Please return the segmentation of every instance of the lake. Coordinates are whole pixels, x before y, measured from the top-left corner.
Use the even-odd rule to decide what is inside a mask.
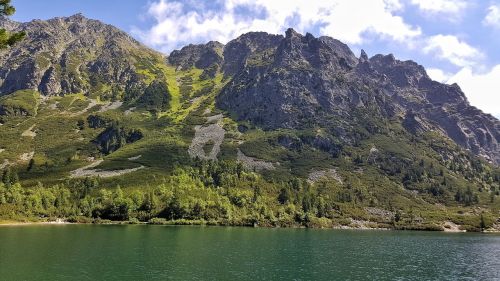
[[[288,229],[127,225],[29,225],[25,226],[0,226],[0,280],[207,280],[500,280],[500,235],[424,232],[332,230],[312,229]]]

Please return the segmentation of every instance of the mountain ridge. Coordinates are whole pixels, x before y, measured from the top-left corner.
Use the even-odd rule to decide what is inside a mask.
[[[244,34],[224,45],[217,42],[187,46],[168,55],[167,59],[169,63],[181,69],[196,67],[204,70],[204,75],[213,76],[219,71],[227,76],[232,75],[236,76],[221,92],[216,104],[229,112],[238,105],[238,118],[258,122],[263,118],[264,127],[274,128],[278,124],[292,128],[301,122],[291,117],[299,113],[314,116],[318,110],[324,111],[335,110],[335,114],[345,115],[348,106],[364,107],[362,98],[369,98],[362,90],[348,89],[354,87],[367,87],[383,91],[383,95],[376,94],[369,103],[391,98],[391,104],[378,105],[382,111],[389,110],[385,114],[398,114],[407,119],[402,123],[409,125],[416,122],[414,116],[418,116],[419,121],[407,129],[416,133],[415,127],[437,129],[463,147],[497,165],[500,163],[500,123],[494,116],[485,114],[469,104],[465,95],[457,84],[447,85],[432,81],[422,66],[412,61],[399,61],[392,55],[376,55],[369,58],[363,50],[359,58],[354,55],[348,46],[337,40],[326,36],[316,38],[309,33],[303,36],[291,28],[286,31],[285,37],[256,31]],[[32,33],[27,42],[11,49],[11,57],[1,61],[4,66],[19,65],[17,70],[0,68],[0,93],[11,93],[17,90],[34,89],[45,95],[96,91],[96,85],[88,85],[88,73],[108,73],[103,77],[91,78],[97,80],[117,81],[113,87],[110,99],[130,99],[135,97],[122,97],[135,88],[142,92],[148,85],[140,85],[133,63],[108,62],[114,57],[131,57],[128,47],[150,50],[124,32],[95,20],[90,20],[79,14],[68,17],[55,18],[45,21],[36,20],[26,23],[16,23],[4,18],[2,24]],[[19,62],[15,61],[20,56],[15,49],[32,40],[51,38],[48,30],[59,26],[70,31],[68,35],[58,34],[67,40],[61,48],[70,50],[52,54],[60,61],[42,62],[29,59]],[[245,79],[264,76],[268,79],[280,79],[286,82],[279,85],[254,85],[253,103],[247,103],[248,94],[238,93],[231,85],[239,86]],[[68,71],[72,47],[80,51],[79,60],[86,56],[94,56],[93,61],[81,63]],[[280,68],[296,69],[299,76],[307,72],[310,77],[277,77],[276,72]],[[91,34],[105,34],[112,43],[105,46],[92,46],[103,38],[94,36],[85,42],[82,38]],[[308,95],[277,97],[276,91],[305,91]],[[42,54],[44,49],[52,50],[46,44],[40,43],[27,51]],[[86,48],[111,49],[109,53],[83,54]],[[260,87],[277,87],[273,93],[258,95],[254,91],[261,91]],[[293,78],[298,84],[308,80],[309,85],[290,85]],[[255,71],[248,78],[240,74],[244,71]],[[257,65],[268,63],[271,59],[274,66]],[[467,117],[459,111],[470,112]],[[62,44],[51,41],[50,45]],[[302,105],[293,104],[294,100]],[[266,67],[272,71],[266,73]],[[58,71],[61,66],[66,69]],[[315,95],[319,90],[323,93]]]
[[[500,187],[500,121],[470,105],[458,85],[446,85],[432,80],[422,66],[412,61],[399,61],[392,55],[355,55],[346,44],[327,36],[317,37],[288,29],[283,36],[259,32],[246,33],[224,44],[216,42],[186,46],[166,56],[144,46],[119,29],[75,14],[75,16],[20,24],[5,21],[0,23],[26,30],[27,38],[12,48],[0,51],[0,167],[3,172],[0,187],[0,208],[4,201],[24,216],[31,214],[126,220],[130,218],[146,221],[157,219],[214,221],[227,225],[292,225],[315,226],[348,225],[359,219],[383,227],[422,229],[441,229],[447,219],[475,230],[479,228],[479,215],[484,213],[491,226],[497,216]],[[38,202],[35,192],[64,192],[72,196],[64,210],[56,206],[31,208],[28,202]],[[10,193],[21,190],[25,199],[18,203]],[[397,216],[406,216],[403,222],[395,222]],[[0,209],[0,216],[11,216]],[[414,219],[417,209],[421,219]],[[21,184],[25,188],[10,190]]]

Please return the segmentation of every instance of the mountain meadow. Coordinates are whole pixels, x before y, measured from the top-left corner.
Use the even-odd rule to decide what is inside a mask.
[[[332,228],[373,228],[460,231],[500,231],[500,120],[470,105],[458,84],[448,85],[433,81],[422,66],[412,61],[400,61],[392,55],[355,55],[348,46],[333,38],[299,34],[291,28],[283,36],[251,31],[223,45],[217,42],[188,46],[165,55],[148,48],[117,28],[79,15],[20,23],[1,17],[0,28],[25,34],[24,39],[0,50],[0,222],[43,222],[61,220],[83,223],[129,223]]]

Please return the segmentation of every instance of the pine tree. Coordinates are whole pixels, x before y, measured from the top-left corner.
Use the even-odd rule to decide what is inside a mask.
[[[21,40],[26,36],[25,32],[23,32],[11,33],[4,29],[0,29],[0,49],[4,49],[13,45]],[[10,4],[11,0],[0,0],[0,16],[9,16],[15,13],[15,8]]]
[[[481,212],[480,221],[480,226],[482,232],[486,227],[486,225],[484,217],[482,213]]]
[[[31,171],[34,167],[35,163],[34,158],[31,158],[28,165],[27,170],[27,171]]]
[[[4,170],[2,176],[2,181],[6,186],[7,184],[7,186],[11,184],[11,171],[9,167],[6,167],[8,168]]]

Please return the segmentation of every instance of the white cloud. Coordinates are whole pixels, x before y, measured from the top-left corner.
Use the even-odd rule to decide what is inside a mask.
[[[489,72],[477,74],[473,72],[470,67],[465,67],[448,80],[448,83],[457,83],[463,90],[471,104],[479,108],[485,112],[495,115],[496,117],[500,119],[500,64],[492,68]]]
[[[427,68],[426,71],[430,78],[434,80],[439,82],[444,83],[448,81],[452,75],[452,74],[446,72],[440,69],[436,68]]]
[[[476,65],[484,56],[482,52],[475,48],[471,46],[467,43],[452,35],[444,35],[440,34],[438,35],[432,36],[427,39],[426,45],[423,49],[424,54],[433,54],[439,59],[448,61],[457,66],[463,67]]]
[[[491,5],[488,9],[488,13],[483,21],[484,26],[485,25],[492,26],[498,28],[500,28],[500,5]]]
[[[154,19],[153,27],[145,30],[135,28],[132,32],[149,45],[166,53],[185,45],[216,40],[224,43],[246,32],[253,31],[263,31],[276,34],[283,33],[286,28],[292,27],[300,32],[313,31],[320,34],[334,37],[357,48],[371,38],[387,40],[411,47],[418,46],[420,54],[433,56],[440,60],[449,62],[461,69],[457,74],[452,74],[437,68],[428,69],[429,76],[437,81],[450,83],[457,82],[465,92],[472,104],[487,112],[500,116],[500,92],[496,92],[500,87],[500,64],[489,72],[481,74],[472,71],[482,67],[481,63],[485,56],[481,51],[456,36],[440,34],[429,37],[423,34],[419,26],[408,24],[398,13],[405,9],[405,3],[417,5],[422,12],[449,18],[461,15],[469,4],[464,0],[314,0],[217,0],[209,2],[193,0],[155,0],[148,5],[147,17]],[[488,16],[484,19],[484,24],[492,25],[498,22],[500,7],[491,5]]]
[[[403,9],[403,4],[398,0],[326,0],[223,0],[213,1],[217,7],[205,6],[198,1],[158,0],[149,4],[148,15],[155,20],[154,26],[147,30],[133,29],[133,33],[143,40],[147,44],[166,52],[189,43],[205,42],[211,40],[215,40],[225,43],[243,33],[251,31],[263,31],[271,33],[282,33],[287,27],[292,27],[302,32],[318,29],[321,34],[332,36],[347,43],[358,44],[364,42],[364,35],[368,33],[386,39],[407,43],[422,34],[420,28],[407,24],[402,17],[394,15],[394,12]],[[253,12],[241,12],[241,9],[248,11]]]
[[[411,0],[411,3],[417,6],[420,10],[428,15],[436,16],[437,15],[447,15],[442,19],[452,20],[450,21],[458,20],[469,5],[467,1],[463,0]]]
[[[421,30],[417,27],[413,27],[406,23],[402,17],[393,15],[393,11],[402,7],[399,2],[389,2],[373,0],[369,1],[356,0],[354,1],[341,1],[332,9],[330,14],[320,20],[327,24],[320,29],[323,34],[332,36],[347,43],[355,44],[359,44],[363,42],[363,35],[365,32],[372,33],[385,38],[400,42],[405,42],[421,35]]]

